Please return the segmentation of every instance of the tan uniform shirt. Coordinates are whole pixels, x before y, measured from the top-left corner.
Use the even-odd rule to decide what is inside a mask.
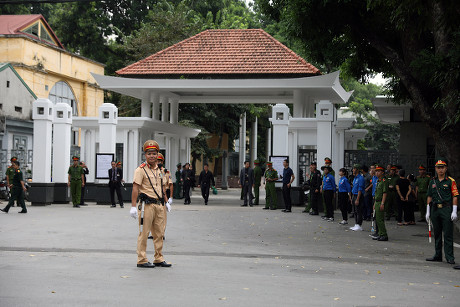
[[[162,197],[162,180],[165,186],[165,180],[164,176],[158,167],[152,168],[147,164],[143,163],[135,170],[134,175],[133,182],[139,185],[139,193],[143,193],[152,198],[159,199],[155,193],[152,188],[152,185],[160,197]],[[148,179],[149,177],[152,184],[151,185]]]

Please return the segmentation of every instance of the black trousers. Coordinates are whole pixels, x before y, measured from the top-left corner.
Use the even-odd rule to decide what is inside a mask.
[[[84,204],[85,188],[84,186],[83,186],[81,189],[80,204],[82,207]]]
[[[358,206],[355,203],[358,196],[358,195],[353,194],[352,201],[353,210],[355,218],[355,222],[356,224],[361,226],[363,221],[363,217],[362,215],[363,209],[362,211],[363,205],[363,201],[364,195],[361,195]]]
[[[311,206],[314,213],[318,213],[319,201],[320,203],[321,198],[321,194],[320,192],[316,193],[313,189],[311,192]]]
[[[117,197],[121,207],[123,204],[123,199],[122,197],[120,183],[116,182],[109,182],[110,193],[112,206],[114,206],[116,205],[115,201],[115,197],[114,194],[116,190]]]
[[[285,203],[285,209],[290,211],[292,207],[290,194],[291,188],[287,186],[288,185],[283,183],[282,191],[283,195],[284,205]]]
[[[190,193],[191,183],[189,182],[185,182],[184,185],[184,195],[185,199],[184,203],[188,203],[192,202],[190,200]]]
[[[325,203],[326,213],[325,212],[326,218],[334,218],[333,203],[334,190],[324,190],[323,193]]]
[[[249,200],[249,205],[253,206],[252,205],[253,203],[252,186],[245,182],[242,189],[243,193],[244,205],[247,205],[248,203],[248,198]]]
[[[348,216],[349,200],[349,196],[347,192],[339,192],[338,195],[338,204],[342,214],[342,219],[346,221],[348,220]]]
[[[208,201],[209,196],[210,188],[207,184],[203,184],[202,186],[201,184],[201,190],[202,196],[206,204]]]
[[[414,204],[413,202],[403,201],[399,198],[399,194],[398,196],[397,203],[397,220],[400,224],[401,223],[403,219],[403,213],[404,215],[404,221],[407,222],[411,222],[415,221],[414,210]]]

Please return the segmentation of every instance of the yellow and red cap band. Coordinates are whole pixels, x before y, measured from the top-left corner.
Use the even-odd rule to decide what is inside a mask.
[[[73,156],[72,160],[74,161],[78,161],[79,159],[79,157],[75,156]]]
[[[163,154],[159,153],[157,159],[160,160],[164,161],[164,157]]]
[[[426,170],[426,168],[422,165],[420,165],[418,169],[421,170]]]
[[[446,162],[443,160],[438,160],[435,165],[436,166],[447,166],[447,162]]]
[[[152,140],[149,140],[145,142],[143,146],[143,151],[145,152],[151,149],[155,149],[155,150],[159,151],[159,145],[156,141]]]
[[[376,166],[375,170],[378,171],[385,171],[385,168],[381,166]]]
[[[396,166],[392,166],[391,169],[392,170],[397,170],[397,167]]]

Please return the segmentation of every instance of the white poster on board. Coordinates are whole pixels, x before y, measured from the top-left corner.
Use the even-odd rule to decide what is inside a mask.
[[[270,161],[273,162],[273,166],[272,167],[277,171],[278,175],[278,180],[276,181],[281,181],[281,177],[283,173],[284,166],[283,165],[283,161],[286,159],[288,159],[288,156],[270,156]]]
[[[114,159],[114,154],[106,153],[96,153],[96,171],[95,175],[96,175],[95,179],[109,179],[108,172],[108,171],[111,167],[111,163]]]

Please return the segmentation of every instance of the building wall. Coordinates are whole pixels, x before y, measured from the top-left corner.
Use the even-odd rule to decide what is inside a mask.
[[[104,66],[101,64],[70,53],[66,51],[43,44],[37,42],[31,39],[20,37],[16,38],[8,37],[0,37],[0,62],[8,62],[12,64],[18,73],[24,80],[34,93],[40,98],[48,98],[50,92],[55,83],[62,81],[67,82],[72,89],[78,104],[78,112],[79,116],[97,116],[98,107],[103,104],[104,97],[103,90],[96,86],[96,82],[90,73],[104,74]]]
[[[35,98],[17,76],[12,69],[8,67],[0,72],[0,103],[1,107],[0,112],[1,116],[23,120],[31,120],[32,110],[32,103],[35,99]]]

